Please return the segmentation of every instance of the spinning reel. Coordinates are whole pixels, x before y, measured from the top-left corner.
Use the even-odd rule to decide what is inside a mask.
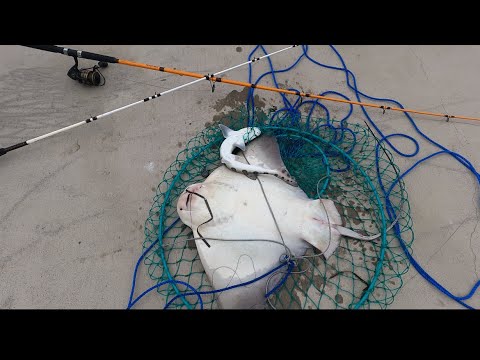
[[[103,86],[105,83],[105,78],[98,68],[105,68],[108,66],[108,62],[101,61],[96,65],[92,67],[88,68],[84,68],[78,69],[78,58],[74,56],[75,64],[69,70],[67,74],[71,79],[78,81],[83,84],[90,86]]]

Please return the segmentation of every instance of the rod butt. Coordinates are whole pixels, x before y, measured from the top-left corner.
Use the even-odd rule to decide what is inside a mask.
[[[6,148],[0,148],[0,156],[4,155],[9,152],[25,146],[29,144],[25,141],[26,142],[19,143]]]

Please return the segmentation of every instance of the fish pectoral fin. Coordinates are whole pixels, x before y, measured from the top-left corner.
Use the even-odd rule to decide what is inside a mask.
[[[327,221],[327,216],[328,214],[328,220],[331,224],[338,225],[342,225],[342,220],[340,214],[333,201],[328,199],[322,199],[312,200],[310,208],[312,216],[316,218],[320,218]],[[326,210],[327,214],[325,214]]]
[[[235,131],[226,126],[222,124],[219,124],[219,128],[220,128],[224,137],[225,138],[226,138],[234,133]]]
[[[327,259],[334,253],[337,248],[339,244],[338,240],[332,238],[332,241],[329,242],[327,238],[326,241],[321,241],[323,240],[318,237],[304,237],[304,240],[313,246],[317,249],[324,255],[325,259]]]
[[[246,149],[246,145],[244,140],[242,139],[241,139],[235,143],[235,146],[243,151],[247,150]]]
[[[334,253],[339,245],[340,234],[338,230],[332,225],[329,230],[329,225],[326,223],[312,218],[312,219],[305,223],[302,229],[302,238],[321,252],[327,260]]]

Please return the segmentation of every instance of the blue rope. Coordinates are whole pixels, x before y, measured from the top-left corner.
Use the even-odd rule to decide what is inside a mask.
[[[350,116],[353,111],[353,105],[350,104],[349,112],[340,122],[340,127],[333,126],[330,121],[330,114],[328,108],[317,99],[304,101],[301,97],[297,97],[293,105],[291,103],[283,93],[280,93],[284,103],[284,107],[275,111],[270,118],[270,124],[274,123],[275,118],[281,114],[291,119],[290,126],[295,126],[301,118],[301,113],[300,108],[308,104],[312,105],[306,120],[306,126],[310,129],[310,120],[314,110],[317,106],[321,108],[325,111],[326,125],[319,126],[311,131],[315,131],[322,127],[327,127],[334,130],[334,137],[332,143],[336,144],[343,141],[344,133],[348,132],[352,135],[353,139],[352,145],[350,149],[345,149],[346,153],[350,154],[353,150],[356,143],[356,134],[346,127],[346,121]],[[262,74],[253,82],[252,77],[251,64],[249,64],[249,82],[256,85],[266,76],[271,75],[275,87],[279,88],[275,74],[290,71],[299,63],[303,57],[309,55],[304,52],[295,60],[293,64],[284,69],[280,70],[274,69],[271,59],[268,59],[270,70]],[[248,126],[252,126],[255,118],[254,93],[255,89],[250,87],[246,107],[249,115]],[[248,59],[251,60],[251,58],[258,49],[261,49],[264,54],[268,53],[262,45],[257,45],[250,53]],[[347,100],[351,99],[336,91],[326,91],[320,95],[335,94]],[[332,171],[339,172],[343,172],[351,169],[349,163],[344,169],[332,169]],[[341,131],[341,136],[337,138],[337,131]],[[297,89],[291,88],[287,90],[298,91]]]
[[[150,292],[162,286],[169,284],[180,284],[185,286],[192,290],[193,292],[177,295],[165,305],[164,309],[167,309],[174,301],[180,297],[184,297],[194,295],[198,297],[201,309],[203,309],[203,301],[201,295],[206,295],[225,291],[250,284],[260,280],[285,266],[287,264],[289,264],[285,277],[272,290],[267,293],[266,297],[277,291],[283,284],[292,271],[293,269],[293,262],[283,263],[265,274],[247,282],[238,284],[220,289],[216,290],[199,292],[196,289],[186,282],[174,280],[166,280],[155,285],[146,290],[136,298],[132,300],[134,293],[136,282],[136,278],[139,266],[141,261],[146,255],[159,241],[158,237],[140,256],[135,266],[129,301],[127,309],[131,309],[138,301]],[[178,217],[163,233],[163,237],[173,228],[180,219]]]
[[[379,181],[386,198],[387,211],[391,221],[396,218],[391,216],[394,211],[389,197],[391,191],[398,181],[408,174],[420,164],[433,157],[440,154],[449,154],[466,167],[474,174],[480,184],[480,175],[469,161],[459,154],[448,149],[429,137],[419,129],[412,117],[408,113],[404,113],[417,132],[426,140],[442,149],[442,151],[432,154],[423,158],[418,161],[402,174],[397,179],[386,193],[382,183]],[[399,133],[393,134],[386,136],[380,131],[363,106],[362,110],[369,121],[381,136],[380,141],[384,141],[395,151],[402,156],[409,157],[415,156],[419,151],[419,146],[418,142],[408,135]],[[436,288],[449,297],[466,307],[471,309],[473,308],[466,304],[461,300],[467,300],[474,294],[476,289],[480,286],[480,281],[476,283],[469,293],[469,294],[463,297],[458,297],[452,294],[428,274],[413,257],[408,250],[401,236],[398,223],[394,228],[403,250],[416,270],[428,281]],[[330,46],[337,55],[341,62],[347,78],[347,84],[351,89],[355,91],[358,101],[361,101],[359,94],[372,100],[392,102],[401,108],[404,108],[402,104],[392,99],[387,99],[377,98],[363,94],[358,90],[354,74],[347,68],[343,59],[336,49],[332,46]],[[402,153],[388,141],[388,138],[393,136],[404,137],[413,141],[416,146],[416,150],[411,154],[406,154]],[[379,161],[379,154],[377,150],[376,155],[376,161]],[[353,80],[353,87],[349,81],[349,75]]]
[[[127,309],[129,309],[134,306],[136,302],[137,302],[143,297],[151,291],[167,284],[181,284],[187,287],[193,291],[193,292],[189,294],[193,294],[197,296],[199,300],[201,310],[202,308],[203,310],[203,302],[202,298],[199,293],[194,287],[187,283],[182,281],[170,280],[166,280],[154,286],[153,286],[145,291],[131,303],[129,305]],[[182,294],[181,296],[186,296]],[[179,295],[176,296],[179,297]]]
[[[285,263],[281,264],[268,272],[252,280],[242,283],[226,287],[221,289],[208,291],[199,292],[185,293],[180,296],[188,296],[200,294],[201,295],[206,295],[213,294],[225,291],[244,286],[247,286],[266,277],[282,268],[283,267],[288,264],[289,266],[287,272],[287,276],[291,273],[293,266],[292,262]],[[173,298],[165,305],[164,309],[167,309],[174,301],[180,297],[179,294]],[[265,295],[267,297],[271,295],[271,291]],[[284,281],[282,282],[281,284],[282,286]]]
[[[443,293],[467,308],[474,309],[470,306],[462,301],[467,300],[473,296],[476,290],[480,285],[480,281],[478,281],[467,295],[462,297],[456,296],[451,293],[428,274],[418,263],[409,252],[407,247],[401,236],[399,224],[397,223],[394,227],[395,233],[400,241],[401,246],[415,269],[427,280]],[[445,151],[439,151],[428,156],[418,161],[394,181],[387,192],[381,182],[380,183],[381,188],[385,196],[388,215],[391,222],[396,218],[396,214],[390,200],[390,194],[392,190],[399,181],[409,173],[417,166],[427,160],[435,156],[448,153]],[[376,160],[377,172],[379,175],[379,166],[378,159],[380,142],[386,139],[382,139],[376,147]],[[396,134],[393,134],[386,137],[389,137]]]
[[[390,200],[391,191],[399,181],[420,164],[433,157],[442,154],[450,155],[472,172],[480,184],[480,175],[469,161],[461,155],[446,148],[429,137],[419,129],[412,117],[408,113],[404,113],[416,132],[423,138],[443,150],[420,159],[406,171],[397,178],[387,192],[384,186],[380,175],[379,162],[379,144],[384,141],[397,154],[404,157],[414,157],[419,153],[420,145],[416,139],[406,134],[399,133],[384,135],[369,115],[365,108],[361,106],[362,111],[369,122],[381,137],[376,148],[376,157],[377,175],[380,186],[385,196],[387,214],[392,222],[396,217],[395,212]],[[326,124],[311,130],[316,131],[321,127],[328,127],[334,130],[332,143],[336,144],[343,141],[344,133],[349,132],[354,138],[352,147],[346,151],[347,155],[352,152],[356,142],[355,133],[345,126],[353,111],[353,107],[350,103],[349,113],[340,122],[340,127],[334,127],[331,123],[329,109],[318,100],[312,101],[303,101],[299,98],[292,104],[285,95],[281,93],[284,107],[274,112],[270,119],[270,123],[282,113],[290,116],[292,126],[301,119],[300,108],[308,104],[312,105],[306,119],[307,128],[310,128],[310,120],[316,105],[325,111]],[[403,109],[403,105],[393,99],[372,97],[358,90],[356,78],[352,71],[348,69],[342,57],[333,45],[329,45],[343,66],[338,67],[320,63],[311,57],[308,53],[308,45],[302,45],[303,53],[288,67],[281,70],[275,70],[270,58],[267,58],[270,70],[259,76],[254,82],[256,86],[264,77],[271,75],[275,87],[279,88],[275,74],[287,72],[292,69],[304,58],[319,66],[345,73],[348,87],[355,92],[357,100],[361,102],[361,96],[371,100],[386,102],[390,102]],[[251,284],[273,273],[288,263],[282,264],[269,272],[248,282],[216,290],[200,292],[188,284],[180,281],[167,280],[149,288],[132,302],[137,272],[140,262],[159,240],[157,239],[140,257],[135,268],[128,308],[132,307],[135,303],[152,290],[167,284],[181,284],[190,288],[193,292],[177,295],[164,306],[166,310],[177,298],[194,295],[198,297],[202,310],[203,304],[201,296],[220,292]],[[473,309],[463,301],[471,298],[480,286],[480,280],[475,284],[467,295],[460,297],[452,294],[429,275],[416,261],[408,250],[407,246],[401,236],[399,223],[394,226],[395,233],[399,240],[403,250],[416,270],[430,283],[443,293],[467,308]],[[402,152],[388,140],[393,137],[399,137],[404,138],[412,142],[415,148],[411,153]],[[249,115],[248,126],[252,126],[255,118],[254,89],[250,87],[246,103],[247,110]],[[293,263],[289,262],[288,270],[282,280],[270,291],[265,295],[268,297],[283,285],[293,269]],[[249,61],[259,48],[266,55],[268,53],[262,45],[258,45],[248,54]],[[325,91],[321,95],[333,94],[350,101],[347,96],[335,91]],[[252,68],[250,63],[248,81],[252,84]],[[178,219],[164,231],[163,236],[180,220]],[[331,169],[332,171],[341,172],[349,169],[349,165],[344,169]],[[337,140],[337,131],[342,132]]]
[[[136,280],[138,269],[142,260],[146,255],[159,241],[158,237],[156,241],[155,241],[142,253],[137,262],[134,270],[132,282],[130,295],[127,308],[130,308],[131,306],[134,293],[136,284]],[[180,220],[180,218],[178,218],[164,231],[162,236],[165,236]],[[138,299],[133,302],[134,304]]]
[[[267,293],[265,296],[267,298],[274,293],[285,283],[287,279],[291,274],[294,266],[293,262],[289,262],[288,268],[284,276],[280,282],[272,289],[268,292]]]
[[[386,191],[382,182],[379,170],[379,161],[378,144],[376,153],[377,173],[379,183],[385,196],[386,208],[391,221],[396,218],[390,199],[391,190],[402,178],[424,161],[440,154],[448,154],[472,172],[480,184],[480,174],[468,160],[460,154],[450,150],[432,139],[420,130],[410,114],[404,113],[415,131],[424,139],[443,150],[422,158],[397,178],[396,182]],[[368,95],[358,90],[356,78],[352,71],[348,69],[341,55],[333,45],[329,45],[343,66],[339,67],[321,63],[311,57],[308,53],[309,45],[302,45],[302,53],[292,65],[284,70],[275,70],[269,60],[270,70],[263,74],[256,80],[255,85],[264,77],[271,74],[275,85],[278,87],[274,74],[287,71],[294,68],[303,57],[321,67],[345,73],[347,86],[354,91],[357,101],[361,101],[361,97],[386,103],[392,103],[403,109],[403,105],[395,100],[387,98],[379,98]],[[347,115],[341,120],[338,128],[333,127],[330,122],[330,115],[327,107],[319,102],[319,100],[298,102],[298,100],[292,105],[282,93],[285,107],[278,110],[271,116],[271,122],[282,113],[288,114],[294,119],[299,119],[301,114],[299,109],[306,104],[313,104],[306,118],[306,124],[310,129],[310,119],[316,106],[320,106],[325,111],[326,124],[320,127],[332,127],[336,130],[332,143],[337,143],[343,140],[344,132],[349,131],[354,137],[355,135],[351,130],[346,128],[346,123],[352,114],[353,108],[351,104]],[[384,142],[397,154],[404,157],[414,157],[419,153],[420,145],[414,137],[401,133],[386,135],[382,132],[370,116],[365,108],[361,106],[362,111],[369,122],[380,136],[380,142]],[[416,261],[409,252],[405,243],[400,234],[400,228],[397,223],[394,228],[403,250],[416,270],[430,283],[443,293],[468,308],[472,308],[462,301],[471,298],[480,285],[480,281],[477,282],[466,296],[459,297],[452,294],[430,276]],[[413,143],[415,149],[410,153],[401,151],[388,140],[393,137],[401,137]],[[254,90],[251,87],[247,101],[249,108],[254,108]],[[345,95],[335,91],[326,91],[320,95],[334,94],[349,100]],[[262,46],[258,46],[251,52],[250,57],[259,47],[266,53]],[[337,140],[336,131],[341,131],[341,137]],[[344,169],[331,169],[338,172],[346,171],[348,167]],[[253,115],[249,122],[249,126],[253,126]],[[249,82],[252,82],[251,75],[251,69],[249,69]],[[352,152],[356,141],[353,141],[353,147],[347,151]],[[319,127],[311,130],[316,131]]]
[[[269,65],[271,70],[263,74],[256,80],[255,85],[256,85],[266,76],[271,74],[275,87],[279,88],[275,75],[276,73],[280,73],[287,72],[294,68],[300,61],[304,55],[301,55],[292,65],[282,70],[274,70],[272,62],[270,58],[267,58]],[[254,89],[250,87],[247,99],[247,109],[249,116],[248,126],[252,125],[254,121],[255,108],[254,105],[254,95],[253,97]],[[249,62],[254,53],[260,48],[266,56],[268,53],[262,45],[257,45],[250,53],[248,58]],[[291,109],[292,107],[285,94],[281,93],[280,94],[282,97],[284,104],[287,109]],[[252,84],[252,65],[250,62],[249,67],[249,75],[248,82]]]

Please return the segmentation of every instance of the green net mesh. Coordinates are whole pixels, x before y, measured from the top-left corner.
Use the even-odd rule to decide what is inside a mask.
[[[322,255],[302,259],[281,288],[269,298],[269,305],[276,309],[367,308],[385,308],[392,303],[402,284],[402,275],[408,271],[409,263],[393,231],[384,210],[384,196],[379,186],[377,171],[386,189],[396,180],[399,169],[393,162],[393,156],[387,149],[380,147],[378,169],[375,160],[377,140],[366,126],[350,124],[340,131],[333,128],[342,125],[334,120],[327,124],[324,119],[291,118],[287,115],[273,122],[266,116],[257,116],[255,124],[264,134],[276,137],[284,163],[303,191],[312,199],[320,197],[330,199],[334,202],[342,217],[344,226],[364,235],[383,234],[377,239],[369,242],[342,237],[338,248],[327,262]],[[186,241],[193,236],[191,230],[178,220],[176,204],[178,198],[188,185],[202,181],[217,167],[221,165],[219,149],[224,137],[216,124],[207,128],[190,140],[167,170],[162,181],[157,188],[154,202],[145,225],[144,250],[159,238],[160,241],[144,259],[149,275],[155,283],[170,279],[187,282],[199,291],[213,290],[204,271],[193,241]],[[410,246],[414,238],[407,193],[401,180],[389,196],[398,218],[398,223],[405,243]],[[220,122],[236,130],[246,127],[246,114],[241,111],[225,116]],[[177,295],[189,291],[180,285],[167,285],[156,290],[167,302]],[[179,297],[171,304],[171,308],[198,308],[197,296]],[[204,308],[219,308],[214,295],[203,295]],[[318,252],[312,248],[306,255],[314,255]]]

